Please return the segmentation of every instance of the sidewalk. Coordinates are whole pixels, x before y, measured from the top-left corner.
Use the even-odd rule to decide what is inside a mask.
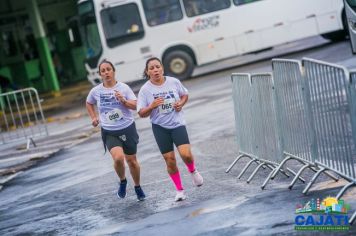
[[[6,183],[14,178],[23,171],[33,166],[42,161],[55,155],[61,151],[83,142],[100,130],[91,126],[85,108],[85,99],[92,86],[87,80],[70,87],[61,89],[61,96],[54,96],[50,93],[44,94],[40,94],[41,103],[44,115],[47,121],[47,125],[49,137],[39,137],[34,139],[36,146],[31,145],[27,151],[26,146],[26,141],[16,142],[12,142],[0,145],[0,191],[6,184]]]

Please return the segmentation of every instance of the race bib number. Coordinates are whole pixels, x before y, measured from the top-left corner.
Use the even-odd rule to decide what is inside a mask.
[[[115,123],[123,118],[123,114],[121,110],[119,109],[113,109],[113,110],[106,113],[106,120],[110,123]]]
[[[165,98],[164,103],[159,106],[159,113],[163,114],[173,112],[171,111],[175,111],[174,110],[173,104],[175,103],[175,99],[173,98],[169,98],[171,99],[166,99]]]

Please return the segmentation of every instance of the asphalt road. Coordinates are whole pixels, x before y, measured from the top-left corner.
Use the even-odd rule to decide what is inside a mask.
[[[0,235],[191,235],[268,235],[272,234],[297,235],[301,233],[294,230],[295,205],[312,197],[334,196],[344,181],[335,183],[322,176],[309,196],[302,195],[303,184],[298,183],[292,191],[286,190],[290,180],[280,175],[262,191],[260,186],[267,175],[267,170],[259,172],[249,185],[245,181],[251,170],[240,180],[235,179],[247,159],[236,166],[226,175],[225,170],[237,154],[230,76],[232,72],[271,72],[271,60],[263,60],[243,66],[232,68],[229,59],[218,68],[231,68],[199,76],[184,82],[190,93],[190,100],[184,110],[193,151],[197,165],[206,182],[199,189],[193,186],[189,175],[181,160],[177,157],[188,199],[178,203],[174,202],[175,190],[166,172],[164,162],[154,141],[149,120],[137,118],[136,122],[140,138],[138,150],[138,158],[141,164],[142,186],[147,195],[147,200],[137,203],[131,179],[128,175],[128,193],[126,199],[117,199],[116,194],[118,179],[113,170],[110,155],[104,153],[99,134],[94,135],[86,141],[60,152],[36,166],[22,173],[10,182],[0,193]],[[347,41],[338,43],[321,42],[318,47],[287,55],[283,57],[297,59],[308,57],[344,65],[349,68],[356,67],[356,58],[352,55]],[[352,189],[343,198],[351,204],[351,209],[356,209],[356,190]],[[350,231],[333,234],[344,235],[356,234],[356,226],[352,226]],[[309,180],[312,174],[308,172],[303,177]],[[323,235],[322,231],[314,234]]]

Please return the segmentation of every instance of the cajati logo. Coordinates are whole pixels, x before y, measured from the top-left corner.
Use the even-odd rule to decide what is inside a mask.
[[[312,230],[335,231],[340,231],[349,230],[349,226],[350,227],[347,213],[350,208],[349,205],[344,202],[344,200],[339,200],[332,197],[328,197],[322,200],[318,198],[316,199],[312,199],[303,204],[297,204],[295,213],[298,215],[295,218],[295,230],[301,230],[305,231]]]
[[[218,27],[219,23],[219,17],[217,14],[216,16],[212,16],[204,18],[198,18],[194,21],[192,26],[190,27],[188,27],[188,31],[191,33],[195,32],[209,29],[213,28]]]

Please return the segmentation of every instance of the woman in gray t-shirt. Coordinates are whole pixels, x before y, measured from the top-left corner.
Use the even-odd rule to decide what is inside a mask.
[[[178,168],[176,162],[173,144],[177,147],[178,151],[188,170],[191,174],[193,182],[197,187],[203,185],[203,178],[196,169],[186,128],[182,109],[188,99],[188,91],[178,79],[163,75],[163,66],[161,62],[158,58],[151,58],[147,60],[144,72],[145,76],[149,79],[140,89],[138,97],[137,110],[140,117],[150,117],[153,133],[159,148],[165,160],[167,166],[167,170],[177,190],[175,201],[183,201],[186,197],[183,188]]]
[[[114,161],[114,168],[120,180],[120,184],[117,194],[118,198],[125,198],[127,182],[125,175],[125,166],[124,161],[126,160],[130,170],[135,186],[135,190],[138,200],[144,200],[145,195],[140,186],[140,166],[136,157],[137,146],[139,139],[136,129],[134,119],[131,110],[136,110],[136,97],[130,87],[123,83],[115,80],[115,68],[111,62],[105,60],[99,64],[99,73],[103,82],[92,89],[89,93],[86,102],[86,107],[92,121],[92,126],[97,127],[100,121],[101,127],[101,132],[105,150],[109,150]],[[99,120],[96,114],[94,105],[98,106]]]

